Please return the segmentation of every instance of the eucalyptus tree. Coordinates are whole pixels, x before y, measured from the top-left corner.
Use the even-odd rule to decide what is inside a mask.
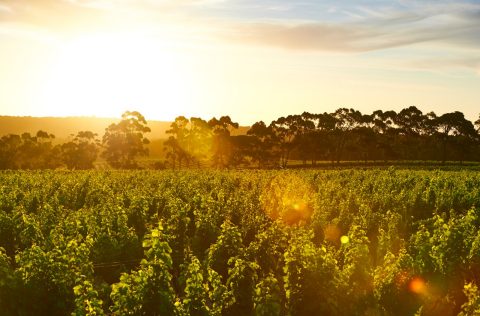
[[[278,165],[279,159],[279,155],[278,148],[276,145],[277,141],[277,137],[273,132],[271,127],[266,125],[262,120],[253,124],[247,132],[247,136],[249,136],[255,139],[250,142],[250,154],[254,162],[263,167],[271,165]]]
[[[9,134],[4,136],[0,138],[0,169],[4,170],[7,169],[18,169],[18,162],[16,158],[18,154],[22,141],[21,136],[13,134]]]
[[[339,108],[334,113],[330,114],[333,118],[334,126],[332,133],[333,139],[333,152],[332,161],[334,160],[338,163],[340,162],[351,133],[354,129],[363,125],[363,116],[360,111],[354,110],[355,109]]]
[[[213,166],[218,167],[224,167],[228,166],[233,153],[233,149],[231,141],[231,130],[239,128],[239,123],[233,122],[229,116],[223,116],[218,119],[215,117],[208,121],[208,125],[212,131],[212,145],[211,149],[212,153],[211,157]]]
[[[18,164],[20,169],[54,169],[60,165],[58,147],[53,145],[54,135],[41,130],[40,130],[33,136],[29,133],[23,133],[21,136],[21,144],[18,149],[18,152],[15,158]]]
[[[301,115],[289,115],[286,117],[281,117],[271,123],[269,127],[274,135],[276,140],[280,155],[280,167],[286,167],[291,153],[297,145],[298,138],[305,134],[307,131],[312,129],[314,125],[310,123],[305,121]]]
[[[168,150],[167,155],[169,159],[178,160],[180,167],[183,160],[185,161],[187,168],[194,162],[196,162],[198,167],[201,160],[206,160],[208,156],[211,145],[211,140],[212,136],[211,129],[207,122],[201,118],[193,117],[189,119],[183,116],[179,116],[172,123],[166,133],[171,135],[168,140],[164,142],[165,148]]]
[[[100,141],[96,138],[97,134],[90,131],[79,131],[72,141],[65,143],[61,146],[61,153],[63,161],[69,169],[91,169],[95,166],[93,164],[97,158],[99,150],[100,145]]]
[[[465,118],[463,113],[458,111],[446,113],[436,119],[435,123],[437,131],[441,141],[442,149],[441,160],[442,158],[442,163],[445,163],[448,153],[447,149],[449,144],[451,144],[454,138],[462,138],[463,142],[462,150],[466,150],[466,145],[469,145],[471,140],[474,140],[478,135],[472,122],[466,119]]]
[[[102,156],[112,167],[117,168],[129,169],[138,167],[136,158],[140,156],[144,156],[148,155],[148,150],[146,146],[150,141],[143,135],[151,131],[143,115],[136,111],[127,111],[122,114],[122,120],[118,123],[114,123],[107,127],[102,141],[104,148]]]

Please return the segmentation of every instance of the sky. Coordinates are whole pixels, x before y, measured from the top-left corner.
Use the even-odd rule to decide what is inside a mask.
[[[461,110],[469,120],[477,120],[480,110],[480,1],[404,0],[391,1],[377,0],[296,1],[276,0],[0,0],[0,115],[41,116],[83,116],[118,117],[126,110],[139,110],[147,119],[171,120],[180,115],[208,118],[229,115],[236,121],[247,126],[259,120],[270,121],[289,114],[332,112],[341,107],[356,108],[365,114],[378,109],[398,111],[413,104],[426,113],[434,110],[437,114]]]

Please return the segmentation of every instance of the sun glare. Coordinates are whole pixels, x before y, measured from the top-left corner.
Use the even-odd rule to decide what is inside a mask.
[[[427,290],[427,286],[425,282],[422,278],[418,277],[415,277],[410,281],[409,286],[410,291],[416,294],[426,294]]]
[[[172,119],[179,111],[188,113],[191,102],[188,94],[191,89],[189,72],[179,56],[160,40],[137,33],[107,34],[98,33],[77,38],[61,45],[57,61],[47,77],[42,101],[58,115],[76,115],[84,113],[93,113],[97,116],[112,116],[116,117],[125,110],[130,109],[139,110],[150,118],[163,119]]]

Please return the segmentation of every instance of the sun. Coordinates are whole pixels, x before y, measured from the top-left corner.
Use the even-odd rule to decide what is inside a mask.
[[[180,54],[176,53],[169,45],[160,39],[140,33],[97,33],[82,36],[61,44],[56,62],[47,73],[42,96],[44,105],[53,111],[55,115],[90,115],[112,117],[118,117],[124,110],[140,110],[145,116],[160,119],[171,119],[179,113],[188,113],[192,102],[189,98],[192,88],[189,71]]]

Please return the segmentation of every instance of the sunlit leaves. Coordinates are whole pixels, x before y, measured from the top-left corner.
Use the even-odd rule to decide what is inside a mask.
[[[0,251],[0,308],[3,315],[123,315],[411,315],[415,312],[432,315],[449,315],[463,311],[464,315],[476,315],[480,260],[480,224],[478,207],[480,199],[480,178],[477,172],[405,171],[391,168],[386,170],[298,171],[261,171],[61,172],[0,173],[0,246],[6,249]]]
[[[273,316],[280,315],[282,311],[282,298],[279,283],[275,276],[270,274],[265,278],[258,283],[255,288],[254,299],[254,303],[255,315],[262,316]]]
[[[142,260],[139,270],[129,273],[122,274],[120,281],[112,286],[111,299],[113,303],[110,309],[114,314],[125,315],[173,315],[175,312],[175,295],[171,283],[172,278],[170,271],[172,265],[172,261],[170,256],[171,250],[167,242],[164,241],[161,223],[157,228],[153,229],[145,239],[144,243],[146,259]]]
[[[103,316],[104,314],[102,306],[103,301],[98,298],[98,292],[94,288],[93,284],[87,280],[83,280],[82,278],[78,279],[78,284],[73,288],[75,296],[75,309],[71,316]]]
[[[337,295],[336,291],[339,291],[340,272],[333,254],[327,251],[326,247],[318,248],[311,242],[312,235],[307,232],[300,230],[293,234],[287,250],[284,255],[285,260],[284,273],[284,285],[289,313],[293,315],[331,314],[336,314],[338,306],[336,302]]]
[[[464,293],[467,299],[467,300],[462,306],[462,310],[459,314],[459,316],[476,316],[480,315],[480,292],[477,286],[473,283],[469,283],[464,285]]]

